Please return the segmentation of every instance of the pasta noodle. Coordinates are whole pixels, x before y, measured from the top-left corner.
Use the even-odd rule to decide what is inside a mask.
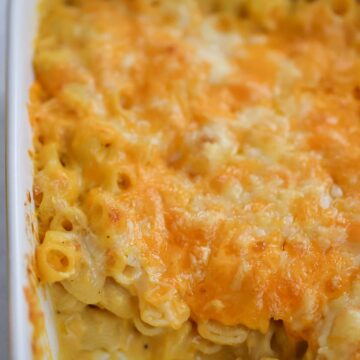
[[[48,231],[45,236],[44,242],[37,248],[37,259],[39,274],[42,280],[49,283],[63,280],[71,276],[75,273],[77,264],[77,258],[78,256],[74,239],[65,233],[53,231]]]
[[[120,318],[128,319],[134,317],[136,313],[135,308],[135,302],[130,293],[115,283],[109,278],[104,285],[103,297],[99,304],[103,307],[111,312]]]
[[[247,336],[247,331],[242,327],[226,327],[220,324],[212,322],[205,323],[198,323],[198,331],[201,336],[206,339],[216,344],[229,345],[233,345],[231,346],[242,344],[246,340]]]
[[[35,80],[30,92],[29,111],[34,134],[34,196],[39,227],[36,266],[41,283],[50,289],[58,331],[59,359],[181,360],[360,359],[360,265],[359,260],[360,214],[360,6],[356,0],[180,0],[41,0],[40,21],[34,55]]]

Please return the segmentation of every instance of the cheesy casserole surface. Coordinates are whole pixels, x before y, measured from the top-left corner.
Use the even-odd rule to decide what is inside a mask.
[[[37,272],[41,282],[49,286],[56,315],[61,359],[197,360],[258,359],[360,359],[360,11],[356,1],[248,0],[229,1],[163,0],[42,0],[40,8],[40,23],[34,55],[35,81],[31,89],[29,110],[34,133],[34,196],[37,209],[39,244],[36,251]]]

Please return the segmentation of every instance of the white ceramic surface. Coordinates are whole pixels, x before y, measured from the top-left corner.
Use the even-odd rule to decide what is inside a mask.
[[[0,311],[0,349],[1,359],[5,360],[9,358],[8,353],[8,323],[7,319],[8,315],[8,298],[7,263],[6,223],[5,190],[5,128],[4,119],[5,103],[4,99],[5,91],[5,65],[6,43],[6,21],[7,17],[6,10],[6,0],[0,0],[0,290],[0,307],[3,311]]]
[[[9,321],[10,325],[10,348],[11,358],[15,360],[23,360],[32,359],[31,344],[31,334],[32,330],[28,315],[28,307],[24,294],[24,289],[28,284],[28,279],[26,273],[27,257],[33,253],[33,240],[28,227],[30,222],[26,219],[27,210],[25,206],[28,191],[32,190],[33,168],[29,153],[31,146],[31,132],[27,110],[27,105],[29,88],[33,78],[33,73],[31,63],[36,25],[36,0],[10,0],[9,34],[6,95],[7,101],[7,146],[6,151],[7,183],[7,199],[9,263],[10,303]],[[49,307],[39,292],[46,319],[51,320]],[[53,332],[50,328],[50,340],[54,339]],[[56,346],[53,340],[53,353],[56,354]]]

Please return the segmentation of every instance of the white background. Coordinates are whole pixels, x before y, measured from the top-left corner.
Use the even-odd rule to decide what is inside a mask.
[[[6,48],[6,36],[5,38],[7,18],[6,0],[0,0],[0,359],[4,360],[8,359],[8,334],[7,323],[8,311],[7,296],[8,292],[7,285],[7,276],[6,272],[7,266],[6,226],[5,225],[6,221],[5,206],[5,132],[4,119],[5,105],[4,101],[5,89],[5,70]]]

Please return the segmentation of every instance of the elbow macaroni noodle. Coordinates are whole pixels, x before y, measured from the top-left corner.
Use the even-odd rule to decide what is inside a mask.
[[[40,7],[41,18],[34,56],[35,80],[30,93],[29,111],[34,133],[35,160],[34,195],[39,226],[39,242],[36,252],[37,274],[50,290],[56,315],[60,351],[59,359],[197,360],[236,359],[358,359],[360,355],[360,268],[359,257],[360,225],[360,114],[360,7],[355,0],[294,0],[183,0],[42,0]]]
[[[37,260],[40,277],[46,282],[50,283],[63,280],[72,276],[76,271],[78,253],[76,249],[76,241],[70,234],[48,230],[42,243],[37,250]]]

